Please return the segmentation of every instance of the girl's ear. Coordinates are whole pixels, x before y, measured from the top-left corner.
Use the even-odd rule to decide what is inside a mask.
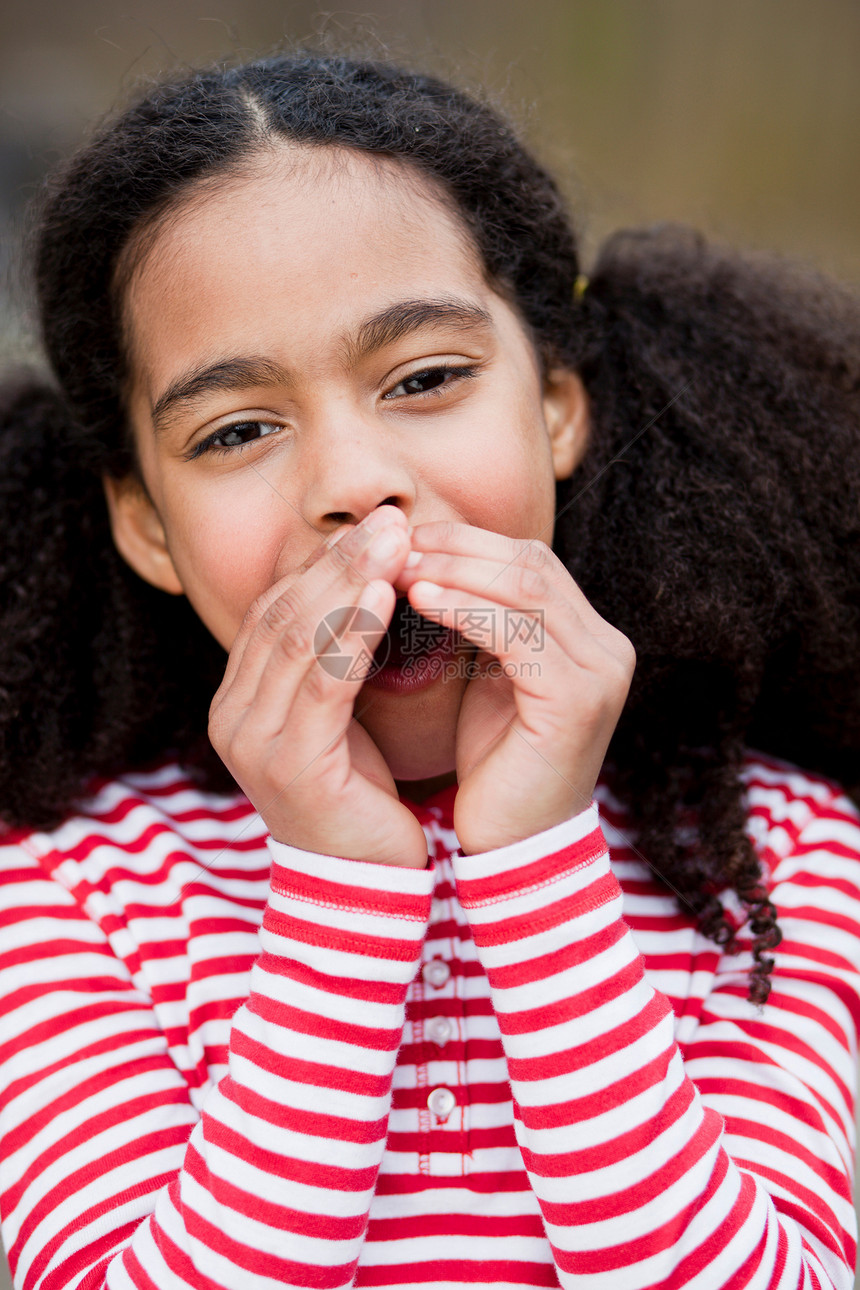
[[[587,447],[590,429],[589,400],[580,375],[566,368],[553,368],[545,375],[543,387],[543,411],[551,448],[556,480],[568,479],[581,460]]]
[[[158,588],[174,595],[184,594],[184,590],[178,577],[169,552],[162,523],[153,504],[139,481],[130,476],[120,480],[103,475],[103,481],[114,543],[126,563],[143,579]]]

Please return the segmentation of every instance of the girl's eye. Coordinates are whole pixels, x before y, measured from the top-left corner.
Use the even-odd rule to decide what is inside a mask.
[[[282,427],[278,424],[255,419],[228,424],[202,440],[185,454],[186,460],[194,460],[207,453],[228,453],[279,431]],[[386,400],[410,396],[441,396],[443,389],[462,380],[473,378],[479,374],[477,368],[440,365],[410,374],[383,396]]]
[[[185,456],[190,460],[196,458],[207,452],[227,452],[273,434],[281,428],[278,424],[257,420],[249,420],[230,424],[223,427],[198,443]]]
[[[433,395],[441,393],[441,387],[449,385],[462,379],[469,379],[477,376],[477,369],[473,367],[457,367],[444,365],[415,372],[402,380],[390,391],[383,396],[386,400],[411,395]]]

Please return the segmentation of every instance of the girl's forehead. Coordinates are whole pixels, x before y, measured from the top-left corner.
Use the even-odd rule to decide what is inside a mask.
[[[190,359],[216,349],[224,352],[277,347],[289,359],[317,362],[331,347],[331,339],[386,305],[405,300],[456,298],[486,308],[492,292],[471,237],[446,194],[404,163],[332,148],[278,147],[262,152],[232,172],[214,175],[198,185],[145,236],[123,294],[126,340],[132,383],[154,368],[170,369],[184,351]]]
[[[384,232],[379,249],[416,251],[426,243],[455,244],[466,266],[483,274],[480,254],[453,197],[436,180],[403,161],[340,147],[313,146],[285,143],[267,147],[247,157],[233,169],[208,175],[196,183],[126,248],[126,282],[130,284],[162,261],[192,257],[202,238],[235,235],[237,230],[245,243],[263,246],[272,235],[286,239],[294,255],[328,246],[335,251],[344,241],[357,246],[363,234]]]

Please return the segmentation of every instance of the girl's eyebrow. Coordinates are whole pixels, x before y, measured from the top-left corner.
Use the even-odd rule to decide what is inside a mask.
[[[151,417],[156,436],[164,434],[169,428],[173,414],[178,407],[212,391],[229,391],[279,383],[288,383],[290,379],[288,372],[278,364],[260,356],[228,359],[197,367],[177,378],[154,403],[151,410]]]
[[[478,304],[455,298],[435,299],[418,299],[399,302],[385,308],[362,323],[354,336],[345,338],[343,347],[346,364],[352,368],[366,355],[393,343],[405,335],[427,328],[446,327],[461,331],[491,329],[492,316]]]
[[[342,342],[342,353],[347,367],[352,368],[364,357],[389,345],[411,333],[436,327],[452,328],[459,331],[488,331],[493,325],[490,313],[475,302],[451,298],[406,300],[386,307],[362,322],[353,335],[345,336]],[[151,418],[157,437],[165,433],[177,408],[213,391],[231,391],[266,385],[293,385],[295,378],[288,368],[265,357],[249,356],[228,358],[194,368],[174,380],[152,405]]]

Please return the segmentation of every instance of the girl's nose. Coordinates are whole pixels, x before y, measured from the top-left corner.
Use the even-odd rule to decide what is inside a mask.
[[[413,473],[397,449],[393,435],[359,425],[347,430],[340,429],[320,436],[310,462],[304,498],[305,515],[318,531],[327,533],[341,524],[357,524],[369,513],[383,504],[398,506],[409,517],[413,511],[416,494],[416,481]]]

